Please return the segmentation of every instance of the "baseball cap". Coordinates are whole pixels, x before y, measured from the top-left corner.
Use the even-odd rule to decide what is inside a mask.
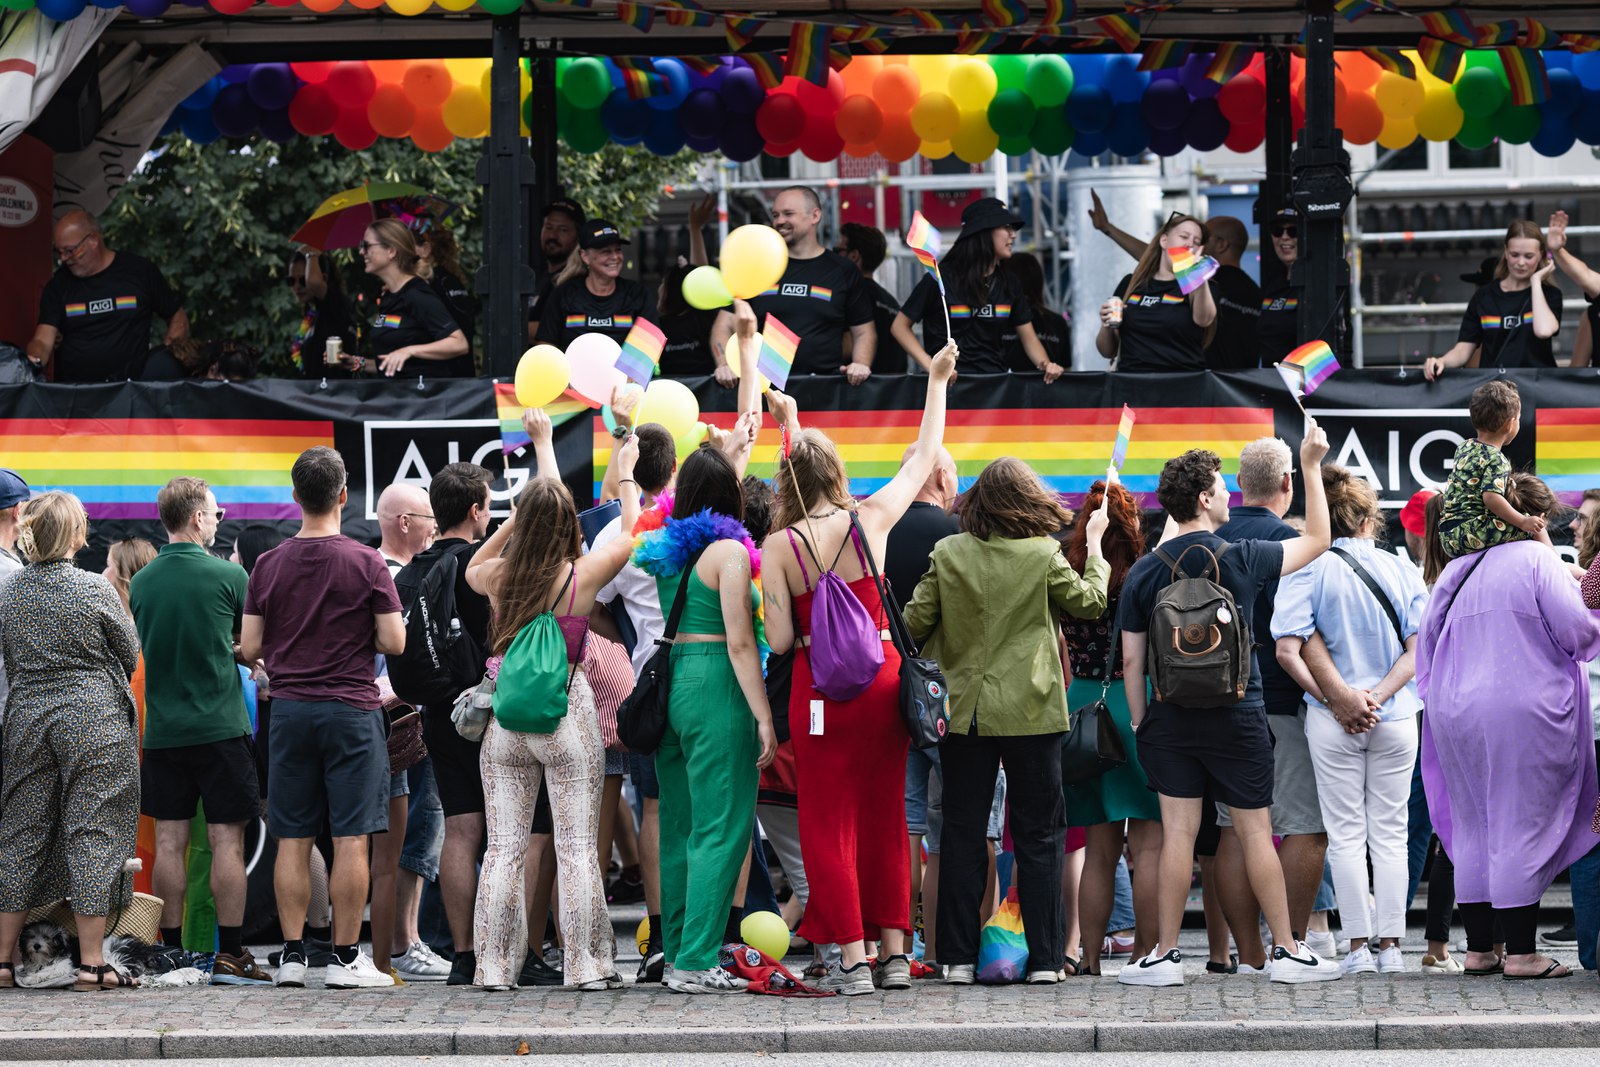
[[[1484,258],[1476,272],[1464,273],[1459,276],[1462,281],[1478,286],[1487,285],[1494,277],[1494,273],[1500,258],[1498,254]]]
[[[621,231],[611,222],[601,219],[596,219],[585,226],[580,232],[579,245],[581,249],[595,249],[615,245],[629,245],[629,241],[623,237]]]
[[[560,212],[568,215],[580,228],[586,223],[586,216],[584,211],[576,202],[569,198],[558,198],[544,205],[541,211],[541,219],[553,212]]]
[[[8,508],[31,498],[32,492],[25,480],[13,470],[0,467],[0,508]]]
[[[1423,489],[1415,493],[1400,511],[1399,520],[1404,530],[1419,537],[1426,537],[1426,527],[1425,510],[1428,500],[1437,494],[1437,490]]]
[[[1020,227],[1026,224],[1021,216],[1012,211],[1000,199],[993,197],[982,197],[969,204],[963,209],[961,217],[963,235],[1001,227]]]
[[[1272,215],[1270,223],[1298,223],[1300,218],[1298,212],[1292,207],[1283,207]]]

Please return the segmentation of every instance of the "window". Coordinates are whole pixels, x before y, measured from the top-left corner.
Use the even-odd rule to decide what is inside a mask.
[[[1399,151],[1385,164],[1384,169],[1391,171],[1426,171],[1429,166],[1429,142],[1419,137],[1409,145]],[[1380,148],[1380,158],[1386,152]]]
[[[1448,144],[1448,164],[1450,169],[1497,169],[1501,167],[1500,144],[1498,140],[1481,149],[1468,149],[1453,140]]]

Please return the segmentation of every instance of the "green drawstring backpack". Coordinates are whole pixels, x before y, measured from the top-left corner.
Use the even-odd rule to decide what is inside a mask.
[[[576,666],[569,672],[565,637],[555,616],[554,608],[573,581],[575,566],[549,609],[538,615],[520,630],[505,653],[498,675],[493,700],[494,719],[505,729],[523,733],[550,734],[559,727],[568,710],[568,692]]]

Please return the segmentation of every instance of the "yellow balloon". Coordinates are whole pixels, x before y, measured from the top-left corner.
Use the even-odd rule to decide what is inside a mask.
[[[478,85],[483,77],[490,69],[492,61],[486,58],[467,58],[463,59],[447,59],[442,62],[458,85]]]
[[[696,421],[688,437],[675,437],[676,451],[680,460],[699,447],[706,438],[709,432],[709,426],[702,421]]]
[[[756,911],[745,917],[741,923],[741,935],[745,944],[757,949],[774,960],[781,961],[788,952],[790,941],[790,932],[786,924],[778,914],[768,911]]]
[[[1464,114],[1456,100],[1453,92],[1448,86],[1441,84],[1438,88],[1431,87],[1426,91],[1423,104],[1414,121],[1419,134],[1429,141],[1448,141],[1459,133],[1464,123]]]
[[[517,366],[514,379],[517,402],[525,407],[542,407],[559,397],[567,388],[570,378],[570,364],[564,352],[548,344],[539,344],[525,351]]]
[[[1387,116],[1377,139],[1378,144],[1387,149],[1400,149],[1412,144],[1418,136],[1418,127],[1413,119]]]
[[[650,932],[649,919],[647,915],[640,923],[636,930],[636,944],[641,957],[645,955],[645,951],[648,945]]]
[[[405,16],[415,16],[427,11],[432,5],[432,0],[385,0],[386,5],[398,14]]]
[[[949,96],[942,92],[926,92],[910,110],[909,117],[913,130],[925,141],[938,142],[949,141],[960,127],[961,113]]]
[[[490,113],[488,101],[476,88],[468,85],[458,85],[442,105],[441,114],[445,127],[455,136],[461,138],[476,138],[485,136],[488,132]]]
[[[699,418],[699,406],[695,395],[682,383],[672,379],[656,379],[648,385],[636,413],[635,424],[656,423],[667,429],[676,442],[692,438]]]
[[[950,77],[957,64],[959,57],[951,55],[913,55],[911,59],[911,68],[918,74],[923,93],[947,93]]]
[[[1387,71],[1380,76],[1374,91],[1375,99],[1385,116],[1400,119],[1414,118],[1423,106],[1425,95],[1422,83]]]
[[[742,371],[741,360],[735,357],[730,347],[728,365],[736,381],[742,377]],[[758,372],[759,392],[765,393],[772,388],[772,383],[765,375]]]
[[[962,112],[957,132],[951,138],[951,146],[955,155],[964,162],[977,164],[988,160],[998,148],[998,136],[989,125],[985,111]]]
[[[988,107],[997,90],[997,77],[993,69],[983,60],[968,58],[959,61],[949,75],[948,94],[962,112],[980,111]]]
[[[721,249],[720,266],[723,279],[733,297],[748,300],[777,285],[788,264],[787,246],[781,235],[769,225],[751,224],[738,227],[729,234]]]
[[[924,140],[919,149],[919,154],[927,159],[933,160],[942,159],[949,156],[952,152],[952,144],[949,140],[935,142]]]
[[[460,12],[465,11],[476,5],[476,0],[435,0],[439,7],[447,11],[456,12]]]

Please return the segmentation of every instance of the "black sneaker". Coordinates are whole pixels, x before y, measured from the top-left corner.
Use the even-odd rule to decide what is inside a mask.
[[[1539,940],[1544,944],[1556,947],[1576,947],[1578,943],[1577,932],[1572,924],[1553,931],[1542,933]]]
[[[474,984],[476,961],[474,952],[457,952],[452,960],[450,973],[445,984],[452,986],[468,986]]]
[[[551,967],[537,954],[530,952],[517,978],[516,984],[520,987],[543,986],[560,986],[564,984],[564,975],[561,971]]]
[[[317,968],[324,968],[334,961],[331,942],[326,942],[315,939],[305,939],[304,944],[307,958],[304,962],[310,967]],[[282,951],[278,950],[269,954],[268,961],[269,966],[276,967],[281,965]]]
[[[647,947],[646,952],[641,961],[636,978],[636,984],[659,984],[663,981],[665,968],[664,953],[658,944],[651,942]]]
[[[608,887],[607,898],[609,904],[618,905],[639,903],[645,900],[644,886],[641,879],[630,879],[623,877],[619,877]]]

